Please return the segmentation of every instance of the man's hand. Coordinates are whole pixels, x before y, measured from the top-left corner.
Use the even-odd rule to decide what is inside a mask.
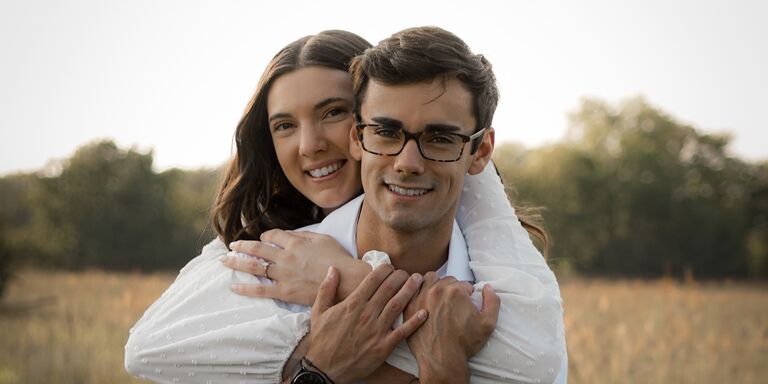
[[[276,299],[295,304],[312,305],[329,266],[334,266],[343,274],[337,294],[337,300],[344,300],[372,269],[368,264],[351,256],[336,240],[329,236],[310,232],[295,232],[274,229],[263,233],[260,241],[237,241],[232,244],[232,250],[254,256],[247,258],[229,256],[222,258],[222,262],[229,268],[274,280],[277,285],[253,284],[236,284],[232,290],[239,294],[249,296]]]
[[[480,350],[495,329],[500,307],[500,300],[490,286],[486,285],[483,290],[483,306],[479,311],[471,301],[472,285],[466,282],[461,282],[452,277],[438,279],[434,272],[430,272],[425,275],[421,291],[415,296],[407,307],[405,313],[407,319],[418,311],[425,310],[429,311],[429,319],[414,333],[408,339],[408,344],[418,363],[421,383],[468,383],[469,376],[467,360]]]
[[[392,329],[393,323],[417,291],[422,281],[422,276],[415,274],[409,277],[404,270],[395,271],[391,265],[382,265],[369,274],[347,299],[335,305],[333,303],[339,281],[338,271],[334,267],[330,267],[326,278],[321,286],[312,309],[311,327],[309,347],[306,357],[312,362],[337,384],[352,382],[366,378],[382,364],[398,343],[412,334],[427,319],[427,311],[423,309],[413,310],[413,315],[399,327]]]

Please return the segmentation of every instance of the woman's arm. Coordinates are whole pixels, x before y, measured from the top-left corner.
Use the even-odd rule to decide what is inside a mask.
[[[232,271],[217,260],[229,250],[218,238],[204,248],[202,254],[185,266],[169,289],[150,307],[132,329],[125,350],[125,365],[128,372],[140,378],[163,383],[239,383],[244,381],[258,383],[275,383],[281,381],[283,367],[294,348],[307,332],[310,318],[309,307],[280,305],[276,301],[250,298],[235,294],[229,289],[232,282],[256,282],[257,278],[248,274]]]
[[[480,174],[467,177],[457,216],[457,220],[466,239],[471,261],[470,265],[477,281],[474,295],[477,299],[484,283],[490,283],[501,298],[501,311],[496,330],[483,350],[470,361],[470,369],[489,377],[524,379],[533,382],[563,382],[567,372],[562,302],[556,278],[522,226],[509,202],[503,185],[492,163]]]
[[[485,283],[491,283],[501,299],[502,307],[497,326],[486,347],[469,361],[473,382],[509,382],[514,380],[552,382],[559,373],[566,357],[562,318],[562,309],[558,286],[553,274],[518,221],[507,199],[500,181],[490,166],[482,174],[468,178],[457,218],[463,227],[472,260],[471,265],[476,278],[475,295],[480,295],[479,291]],[[238,362],[253,351],[256,357],[275,349],[278,358],[249,363],[248,367],[258,364],[258,371],[271,378],[278,378],[289,354],[307,331],[308,312],[298,313],[276,310],[285,308],[278,305],[269,305],[266,312],[260,307],[273,300],[256,300],[262,313],[267,313],[269,321],[263,321],[239,328],[238,337],[250,340],[267,335],[278,335],[284,332],[289,336],[270,337],[269,342],[230,344],[224,348],[212,347],[208,361],[214,362],[199,372],[239,367]],[[130,371],[156,380],[157,367],[170,367],[185,359],[169,339],[164,348],[142,347],[130,356],[126,350],[126,364]],[[175,307],[181,315],[207,317],[207,310],[178,299],[161,299],[146,314],[165,312],[162,307]],[[387,361],[394,366],[412,374],[417,374],[416,362],[405,343],[401,343]],[[147,326],[142,318],[132,335],[132,339],[146,338],[146,331],[137,334],[136,330],[154,331],[158,338],[172,336],[174,327]],[[210,297],[228,298],[229,286],[220,284]],[[217,256],[204,260],[224,268],[215,259],[228,251],[220,241]],[[230,348],[226,358],[215,352]],[[207,277],[199,275],[189,280],[204,281]],[[129,347],[143,344],[129,340]],[[251,277],[250,282],[256,282],[251,274],[235,273]],[[139,366],[145,361],[150,367]]]

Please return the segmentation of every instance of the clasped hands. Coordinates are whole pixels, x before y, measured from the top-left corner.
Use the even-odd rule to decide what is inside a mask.
[[[409,275],[388,265],[379,266],[374,270],[364,262],[353,258],[331,237],[314,233],[274,230],[263,233],[261,240],[278,246],[274,247],[257,241],[240,241],[232,244],[232,250],[263,258],[272,264],[267,272],[277,285],[241,284],[232,287],[235,292],[250,296],[271,298],[299,304],[313,304],[306,357],[338,384],[363,380],[370,382],[410,382],[414,377],[383,364],[400,341],[406,340],[417,361],[421,382],[447,383],[468,381],[469,375],[467,361],[481,349],[495,328],[500,304],[499,298],[488,284],[483,287],[483,306],[479,311],[471,301],[472,285],[449,277],[439,279],[435,273]],[[221,261],[230,268],[259,275],[267,270],[260,259],[228,257]],[[393,323],[402,312],[403,324],[393,328]]]

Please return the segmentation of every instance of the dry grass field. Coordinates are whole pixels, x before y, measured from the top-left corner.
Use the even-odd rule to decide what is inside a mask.
[[[768,286],[731,283],[683,284],[670,281],[615,281],[568,279],[561,286],[565,302],[567,335],[570,361],[569,383],[768,383]],[[75,273],[30,271],[22,273],[12,284],[0,312],[0,383],[129,383],[138,381],[125,374],[122,367],[123,349],[129,327],[172,280],[172,275],[138,275],[95,272]]]

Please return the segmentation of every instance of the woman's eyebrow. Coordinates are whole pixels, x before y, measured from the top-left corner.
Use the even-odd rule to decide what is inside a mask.
[[[321,109],[326,106],[332,103],[340,101],[349,102],[349,100],[341,97],[331,97],[323,100],[316,104],[314,108],[316,110]]]
[[[269,117],[268,121],[270,122],[277,119],[283,118],[287,118],[292,117],[292,115],[288,113],[277,113]]]

